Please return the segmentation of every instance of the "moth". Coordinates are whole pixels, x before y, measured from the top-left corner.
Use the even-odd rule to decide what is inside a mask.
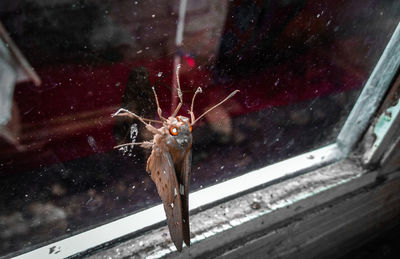
[[[189,205],[189,189],[192,154],[192,126],[205,115],[235,95],[240,90],[235,90],[224,99],[206,111],[196,119],[193,110],[195,98],[197,94],[202,93],[202,89],[199,87],[194,94],[192,99],[190,112],[188,111],[190,118],[181,115],[177,115],[183,103],[183,95],[180,87],[179,76],[179,70],[180,66],[178,65],[176,71],[177,93],[179,102],[173,113],[167,118],[163,117],[155,89],[152,87],[157,107],[157,112],[160,120],[147,119],[125,109],[120,109],[112,116],[125,116],[138,120],[145,125],[145,128],[154,135],[152,140],[139,143],[127,143],[113,147],[118,148],[131,145],[139,145],[144,148],[152,148],[151,153],[147,161],[146,170],[155,184],[166,214],[167,223],[170,233],[171,238],[178,251],[182,250],[183,241],[188,246],[190,246]],[[158,128],[152,125],[152,123],[157,123],[163,125]]]

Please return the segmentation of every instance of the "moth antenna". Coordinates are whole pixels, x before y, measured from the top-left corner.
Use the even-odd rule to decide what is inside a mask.
[[[193,96],[191,104],[191,110],[189,111],[191,118],[191,119],[192,126],[195,120],[195,117],[193,111],[194,105],[194,101],[197,94],[202,93],[202,88],[200,87],[199,86]]]
[[[209,109],[196,119],[192,124],[192,126],[205,115],[214,109],[219,106],[232,97],[237,93],[239,92],[239,90],[235,90],[224,99],[220,102]]]
[[[152,87],[153,92],[155,97],[157,108],[157,112],[160,119],[164,121],[166,120],[162,115],[162,111],[160,107],[157,94],[154,87]]]
[[[183,95],[181,90],[179,76],[179,71],[181,66],[182,65],[178,64],[176,70],[177,89],[177,93],[180,100],[180,101],[175,110],[172,114],[171,117],[175,117],[179,111],[183,103]]]

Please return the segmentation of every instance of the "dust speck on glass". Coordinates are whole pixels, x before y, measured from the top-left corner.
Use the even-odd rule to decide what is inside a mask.
[[[181,63],[180,79],[185,101],[180,113],[186,117],[192,96],[200,85],[204,92],[196,97],[195,114],[200,114],[238,88],[241,93],[208,114],[193,129],[193,154],[191,191],[223,181],[247,172],[333,142],[400,19],[400,2],[395,0],[337,1],[325,0],[253,1],[245,0],[233,1],[189,0],[185,12],[182,45],[177,46],[176,35],[180,2],[159,0],[143,1],[73,1],[21,1],[1,0],[0,5],[0,20],[11,37],[43,81],[40,87],[28,82],[20,82],[8,89],[0,91],[0,101],[9,106],[0,113],[0,256],[39,244],[78,233],[82,230],[160,203],[154,184],[144,169],[149,152],[137,146],[113,149],[117,144],[150,140],[151,136],[140,123],[109,116],[120,108],[127,109],[146,118],[156,118],[157,112],[151,86],[155,87],[165,116],[169,115],[173,101],[174,61]],[[0,54],[0,78],[2,82],[9,70],[3,68],[9,59]]]

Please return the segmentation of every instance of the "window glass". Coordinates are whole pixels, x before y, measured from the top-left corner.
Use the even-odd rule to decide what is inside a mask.
[[[288,0],[284,1],[230,1],[190,0],[185,11],[182,46],[177,46],[176,36],[179,14],[179,1],[143,0],[96,1],[2,0],[0,4],[0,19],[10,35],[42,80],[41,87],[29,82],[17,83],[11,98],[10,117],[0,125],[0,256],[17,250],[71,235],[160,202],[154,185],[145,170],[148,151],[136,146],[114,150],[117,144],[151,139],[151,134],[137,121],[110,117],[118,108],[125,108],[151,119],[156,119],[156,108],[151,86],[155,86],[164,116],[168,116],[177,102],[172,90],[175,60],[181,63],[180,80],[184,98],[181,114],[187,116],[193,94],[199,85],[204,92],[197,96],[194,111],[197,116],[238,88],[240,93],[204,117],[193,129],[193,154],[191,190],[196,190],[333,142],[357,97],[399,21],[400,2],[395,0],[379,1]]]

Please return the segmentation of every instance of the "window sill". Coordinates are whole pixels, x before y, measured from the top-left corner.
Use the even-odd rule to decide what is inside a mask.
[[[185,247],[182,253],[177,252],[170,239],[168,230],[166,226],[156,229],[107,249],[93,253],[90,257],[97,258],[120,258],[134,256],[152,258],[166,257],[181,258],[206,256],[207,258],[226,255],[228,258],[264,250],[267,244],[276,242],[283,237],[281,229],[292,225],[301,226],[303,222],[309,224],[307,229],[313,229],[313,223],[317,224],[321,221],[329,221],[326,215],[321,218],[319,214],[330,212],[334,214],[332,224],[327,223],[324,227],[314,229],[310,236],[298,235],[303,236],[304,240],[299,240],[295,232],[293,237],[290,231],[284,231],[287,240],[292,240],[292,243],[286,242],[285,247],[277,243],[269,248],[282,256],[294,250],[300,249],[306,241],[311,245],[322,239],[339,225],[355,217],[357,213],[346,218],[344,211],[343,219],[340,210],[335,212],[343,203],[348,202],[348,197],[359,197],[359,190],[364,187],[374,186],[378,171],[367,171],[349,158],[339,162],[247,194],[190,216],[191,223],[192,243],[190,248]],[[356,202],[348,208],[358,207],[355,204],[363,205]],[[314,216],[315,222],[308,220]],[[387,196],[391,193],[386,190]],[[355,230],[353,234],[359,234]]]

